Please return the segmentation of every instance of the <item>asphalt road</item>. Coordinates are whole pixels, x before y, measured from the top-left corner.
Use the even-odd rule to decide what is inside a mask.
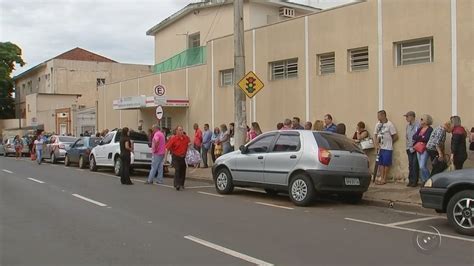
[[[314,206],[305,208],[295,207],[285,195],[269,196],[258,190],[236,190],[234,194],[223,196],[216,194],[211,184],[188,180],[184,191],[173,190],[171,179],[165,179],[165,185],[144,185],[144,175],[134,177],[134,186],[123,186],[111,171],[91,172],[61,165],[44,164],[39,166],[28,159],[19,160],[1,157],[0,162],[0,265],[161,265],[165,264],[182,265],[253,265],[257,264],[296,265],[474,265],[474,238],[460,235],[452,230],[443,216],[420,214],[398,211],[392,209],[360,205],[347,205],[331,199],[316,202]],[[440,234],[426,234],[438,230]]]

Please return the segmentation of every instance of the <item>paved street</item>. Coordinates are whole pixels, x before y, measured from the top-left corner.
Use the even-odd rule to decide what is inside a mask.
[[[285,195],[270,197],[258,190],[237,190],[234,194],[226,196],[218,195],[211,184],[201,181],[187,181],[185,191],[175,191],[171,186],[172,180],[167,177],[165,185],[144,185],[144,174],[134,177],[135,186],[123,186],[110,170],[102,170],[96,173],[71,167],[46,163],[40,166],[27,159],[19,160],[1,157],[0,165],[0,264],[53,265],[77,264],[90,265],[159,265],[164,264],[185,265],[250,265],[254,264],[297,265],[334,265],[338,264],[379,265],[474,265],[474,238],[460,235],[450,229],[444,216],[411,213],[372,206],[343,204],[335,199],[326,199],[316,202],[314,206],[305,208],[295,207]],[[414,239],[433,228],[440,231],[441,247],[429,249],[426,254],[417,249]]]

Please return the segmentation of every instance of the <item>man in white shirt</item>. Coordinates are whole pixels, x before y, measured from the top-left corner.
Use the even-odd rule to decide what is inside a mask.
[[[398,138],[397,132],[395,127],[392,122],[388,120],[385,110],[378,111],[378,119],[379,121],[376,125],[374,133],[374,142],[378,151],[379,160],[378,163],[378,170],[381,174],[381,178],[375,182],[378,185],[382,185],[386,184],[386,180],[389,169],[392,164],[393,144]]]

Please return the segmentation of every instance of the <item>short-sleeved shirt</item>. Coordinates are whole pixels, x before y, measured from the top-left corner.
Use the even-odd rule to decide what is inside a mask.
[[[437,147],[439,147],[444,150],[444,148],[446,137],[446,131],[443,126],[438,126],[438,127],[434,129],[427,143],[426,147],[428,150],[432,150],[436,151],[437,149]]]
[[[199,129],[195,130],[194,141],[194,145],[198,147],[200,147],[202,144],[203,137],[202,136],[202,131],[198,128]]]
[[[185,157],[190,140],[188,136],[184,135],[178,136],[179,135],[174,135],[168,142],[166,145],[166,148],[171,151],[173,155],[181,157]]]
[[[381,149],[386,150],[393,150],[393,140],[392,136],[396,134],[397,134],[396,128],[395,127],[391,121],[388,121],[385,123],[378,122],[375,127],[374,134],[379,140],[380,146]]]
[[[36,150],[41,150],[43,149],[43,145],[44,141],[43,138],[40,138],[34,141],[34,142]]]
[[[153,155],[164,155],[166,150],[165,147],[165,137],[163,133],[159,130],[157,130],[154,134],[152,141],[152,151]]]

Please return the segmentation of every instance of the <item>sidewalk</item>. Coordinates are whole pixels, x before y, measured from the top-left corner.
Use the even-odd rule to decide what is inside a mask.
[[[386,185],[380,186],[371,183],[368,191],[364,195],[364,201],[369,204],[382,206],[393,207],[403,205],[409,205],[405,207],[421,208],[421,200],[419,194],[419,188],[406,187],[406,183],[387,183]],[[212,182],[211,168],[204,169],[202,168],[187,168],[187,178]],[[166,175],[172,177],[174,173],[174,169],[171,168],[169,173]]]

